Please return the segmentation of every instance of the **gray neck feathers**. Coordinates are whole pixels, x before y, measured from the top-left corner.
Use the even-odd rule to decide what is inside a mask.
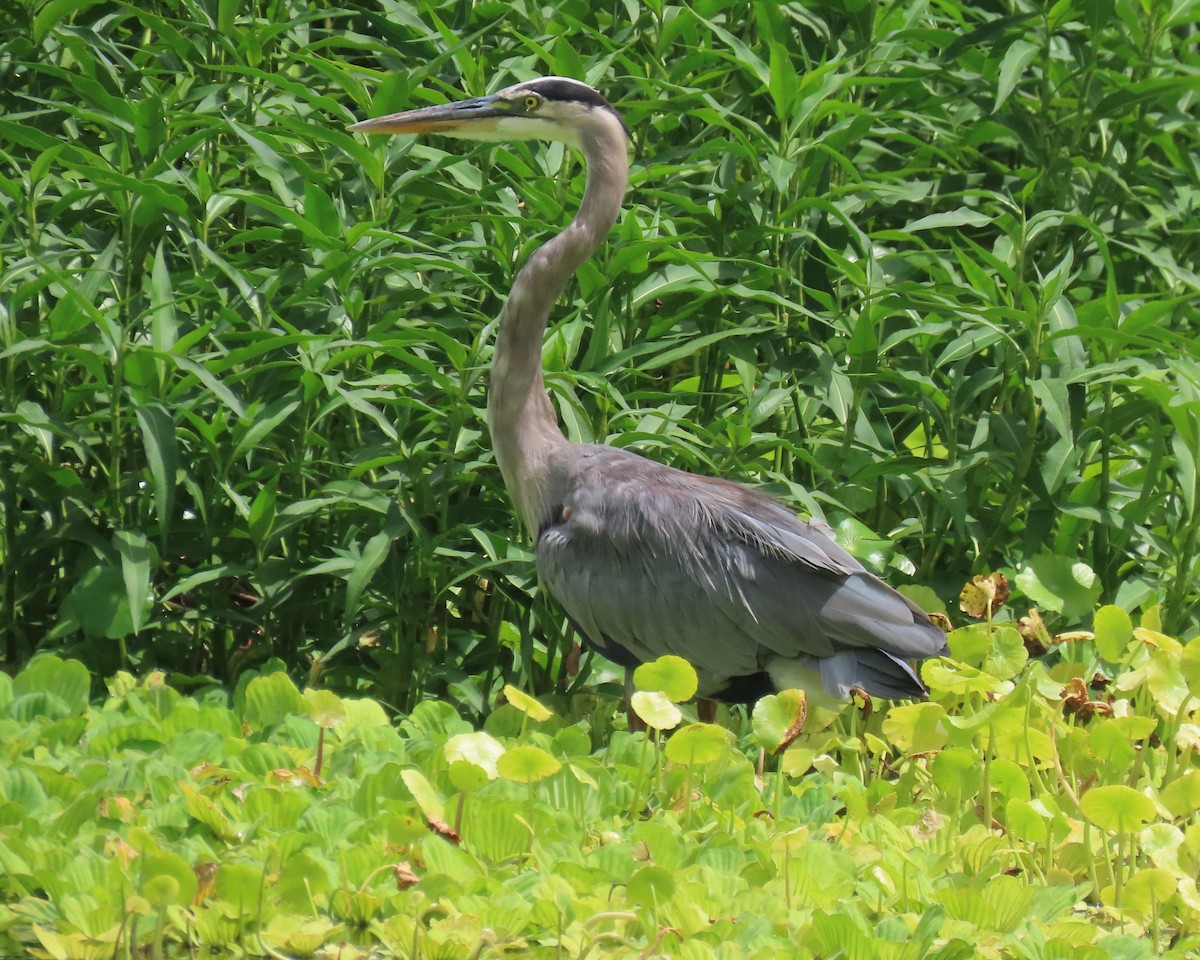
[[[506,486],[528,530],[534,535],[551,505],[545,501],[545,464],[554,448],[566,442],[545,389],[542,371],[542,345],[550,310],[575,271],[599,246],[618,217],[627,182],[626,137],[617,115],[606,109],[595,108],[587,112],[579,143],[587,164],[587,183],[582,204],[574,220],[558,235],[534,252],[515,278],[501,321],[495,348],[488,401],[488,422],[496,455]]]

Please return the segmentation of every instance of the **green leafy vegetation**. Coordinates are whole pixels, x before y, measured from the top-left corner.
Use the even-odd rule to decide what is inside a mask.
[[[1200,393],[1196,0],[902,4],[696,0],[686,5],[381,0],[377,3],[51,0],[5,8],[0,54],[0,639],[0,946],[62,960],[165,953],[202,946],[256,955],[817,957],[1184,958],[1200,950],[1200,614]],[[832,526],[842,543],[933,611],[964,589],[949,659],[924,665],[930,701],[824,714],[789,690],[712,725],[697,721],[687,666],[667,661],[643,667],[630,706],[649,732],[627,731],[613,674],[595,659],[574,660],[570,627],[538,590],[486,440],[483,411],[493,326],[516,265],[566,218],[583,190],[580,163],[559,147],[492,147],[352,137],[347,122],[553,72],[590,81],[618,104],[636,139],[627,211],[556,310],[546,344],[547,381],[569,437],[635,448],[678,467],[757,482]]]
[[[379,703],[297,688],[284,672],[247,673],[231,699],[218,687],[184,696],[155,675],[113,677],[105,700],[88,704],[88,671],[76,661],[41,656],[12,680],[0,675],[0,942],[58,960],[204,947],[254,955],[427,957],[562,956],[996,958],[1186,958],[1200,948],[1200,639],[1182,646],[1147,619],[1115,641],[1082,635],[1057,643],[1052,665],[1027,660],[1020,637],[1010,624],[982,622],[950,633],[951,658],[926,665],[931,701],[837,718],[815,709],[801,732],[792,729],[800,694],[791,690],[761,701],[752,719],[725,727],[696,722],[687,705],[646,734],[629,732],[579,697],[540,701],[510,689],[510,701],[475,729],[443,701],[424,701],[395,727]],[[643,669],[635,696],[686,696],[690,668],[674,657]]]
[[[582,191],[580,163],[558,147],[482,147],[347,135],[347,121],[550,72],[591,80],[619,104],[636,139],[632,185],[624,218],[555,314],[546,347],[548,382],[570,437],[634,447],[679,467],[761,482],[802,510],[828,518],[844,542],[895,581],[908,575],[948,596],[971,574],[999,568],[1046,612],[1073,624],[1099,601],[1135,614],[1157,604],[1169,633],[1195,632],[1200,545],[1196,231],[1195,4],[1153,2],[966,4],[784,4],[730,0],[665,5],[390,2],[341,6],[303,1],[19,4],[0,35],[0,535],[0,633],[14,669],[39,648],[78,658],[102,677],[120,669],[235,678],[272,655],[326,688],[408,709],[430,692],[481,718],[506,682],[540,694],[572,684],[568,625],[535,591],[531,565],[488,450],[482,413],[492,325],[517,263],[564,219]]]

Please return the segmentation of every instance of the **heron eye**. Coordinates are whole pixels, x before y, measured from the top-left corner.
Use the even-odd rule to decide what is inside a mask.
[[[540,98],[535,95],[527,95],[524,100],[524,106],[527,112],[533,112],[540,104]]]

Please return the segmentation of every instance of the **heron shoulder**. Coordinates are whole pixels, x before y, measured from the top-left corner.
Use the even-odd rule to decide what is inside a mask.
[[[842,576],[862,571],[862,565],[818,526],[802,520],[783,504],[764,492],[745,485],[718,478],[704,477],[657,463],[629,450],[593,445],[562,447],[551,464],[551,500],[559,511],[567,507],[575,533],[619,546],[636,542],[689,557],[723,546],[740,546],[781,562],[799,564],[812,570]]]

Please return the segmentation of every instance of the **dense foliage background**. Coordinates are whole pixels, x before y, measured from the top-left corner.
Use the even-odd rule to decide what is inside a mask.
[[[1008,3],[718,0],[666,3],[241,0],[48,0],[3,5],[0,29],[0,650],[0,951],[69,960],[227,951],[232,955],[367,958],[587,957],[1184,960],[1200,943],[1200,458],[1198,0],[1015,0]],[[964,594],[947,656],[923,665],[929,701],[821,713],[787,690],[715,725],[692,722],[695,679],[683,662],[643,667],[632,703],[651,731],[631,734],[595,676],[570,670],[571,633],[536,581],[487,444],[483,410],[493,327],[514,270],[578,203],[584,172],[560,147],[493,148],[347,135],[348,121],[553,73],[589,80],[618,104],[636,138],[631,194],[621,223],[564,297],[545,344],[549,386],[570,436],[625,445],[681,467],[755,481],[832,524],[848,547],[931,606],[957,596],[967,576],[1000,567],[1016,591],[981,577]]]
[[[764,483],[799,508],[825,517],[895,583],[910,577],[951,597],[969,573],[1003,567],[1055,623],[1086,623],[1099,600],[1136,612],[1160,603],[1164,630],[1193,634],[1200,577],[1200,349],[1197,345],[1197,3],[1130,0],[986,3],[749,2],[638,3],[406,2],[337,5],[300,0],[53,1],[14,7],[0,38],[0,634],[10,667],[47,648],[73,654],[99,673],[156,666],[229,680],[272,654],[337,690],[361,689],[400,709],[429,689],[480,712],[508,678],[540,691],[566,685],[570,636],[558,610],[536,596],[533,570],[489,452],[482,413],[493,322],[518,263],[569,215],[583,187],[580,163],[557,147],[484,148],[347,135],[348,121],[553,73],[589,80],[620,106],[637,144],[628,208],[610,240],[574,283],[547,339],[548,382],[570,436],[629,446],[681,467]]]

